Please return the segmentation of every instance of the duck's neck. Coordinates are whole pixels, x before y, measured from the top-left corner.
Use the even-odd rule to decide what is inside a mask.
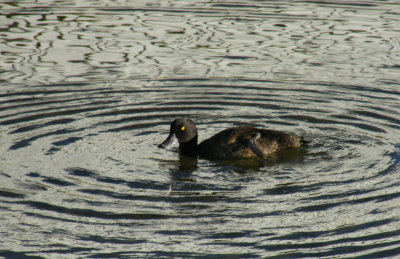
[[[180,143],[179,147],[180,153],[184,154],[185,155],[194,157],[197,156],[198,152],[198,146],[197,144],[198,136],[196,136],[189,141],[184,143]]]

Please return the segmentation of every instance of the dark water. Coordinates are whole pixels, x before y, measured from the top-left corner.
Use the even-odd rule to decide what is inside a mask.
[[[0,256],[9,257],[88,258],[143,257],[337,257],[398,257],[400,253],[400,76],[400,5],[394,1],[145,1],[76,1],[0,2]],[[262,164],[238,162],[227,163],[180,158],[176,150],[159,150],[156,145],[166,138],[170,121],[179,116],[189,116],[197,122],[201,140],[227,127],[246,124],[296,133],[311,141],[307,149],[289,153],[284,158]]]

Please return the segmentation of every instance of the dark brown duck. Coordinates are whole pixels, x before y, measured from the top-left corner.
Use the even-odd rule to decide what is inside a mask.
[[[160,148],[167,148],[179,142],[179,149],[180,153],[190,156],[198,156],[215,159],[246,159],[259,157],[264,159],[279,151],[294,148],[300,147],[304,142],[302,138],[279,131],[263,129],[247,126],[228,128],[205,140],[198,144],[198,135],[196,125],[191,119],[185,118],[177,118],[171,123],[169,135],[165,141],[157,146]]]

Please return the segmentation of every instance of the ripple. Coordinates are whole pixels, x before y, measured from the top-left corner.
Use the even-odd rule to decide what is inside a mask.
[[[76,217],[85,217],[101,219],[112,220],[130,219],[131,220],[146,220],[163,219],[171,216],[161,214],[141,213],[110,213],[99,211],[92,210],[88,209],[81,209],[77,208],[65,207],[53,205],[47,203],[31,201],[27,201],[22,203],[24,204],[38,210],[43,211],[49,211],[69,215]]]
[[[376,3],[284,2],[211,2],[200,5],[183,1],[164,4],[156,2],[124,4],[113,2],[106,6],[95,4],[89,7],[60,1],[51,6],[38,3],[3,4],[2,63],[0,105],[0,216],[4,222],[0,232],[4,233],[1,256],[61,256],[108,257],[166,256],[201,257],[394,257],[399,254],[398,204],[400,199],[398,176],[400,170],[398,68],[398,43],[395,39],[397,22],[393,3]],[[161,150],[156,147],[167,135],[172,119],[185,116],[191,117],[197,124],[201,141],[227,127],[248,125],[291,132],[304,137],[310,143],[303,149],[284,153],[274,161],[210,161],[179,156],[177,149]]]

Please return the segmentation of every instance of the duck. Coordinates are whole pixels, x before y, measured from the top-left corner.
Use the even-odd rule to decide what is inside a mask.
[[[198,144],[198,133],[196,125],[190,118],[176,118],[171,124],[169,134],[165,141],[158,145],[159,148],[169,148],[179,143],[179,152],[184,155],[192,157],[200,157],[223,160],[242,159],[266,159],[278,152],[284,150],[301,147],[305,142],[303,138],[295,135],[275,130],[265,129],[248,126],[231,127],[220,132]]]

